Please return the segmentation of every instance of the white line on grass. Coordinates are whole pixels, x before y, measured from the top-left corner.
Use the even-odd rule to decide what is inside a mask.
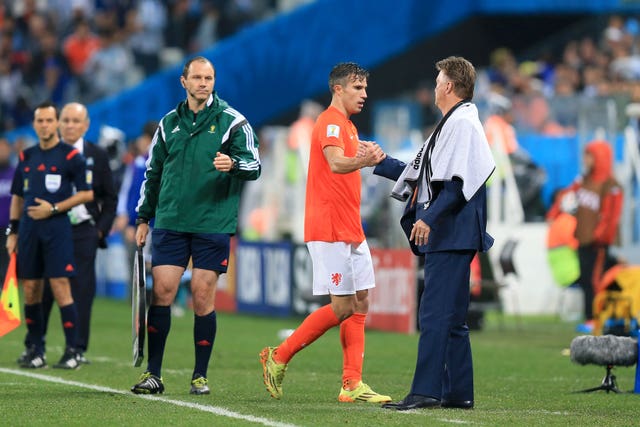
[[[10,374],[27,377],[49,382],[67,385],[109,393],[119,394],[137,398],[141,398],[153,401],[159,401],[179,406],[211,413],[222,416],[261,424],[274,427],[297,427],[292,424],[288,424],[270,420],[265,418],[242,414],[219,407],[177,400],[170,399],[159,396],[137,395],[106,387],[95,385],[74,381],[69,381],[61,378],[19,370],[0,368],[0,372]]]

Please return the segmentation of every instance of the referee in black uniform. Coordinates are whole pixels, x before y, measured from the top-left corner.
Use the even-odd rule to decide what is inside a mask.
[[[75,277],[70,278],[72,295],[76,305],[78,314],[77,335],[77,357],[79,362],[85,364],[90,363],[84,354],[88,350],[92,306],[96,291],[96,276],[95,261],[98,248],[107,248],[106,240],[116,215],[117,195],[112,172],[109,166],[109,160],[106,151],[97,145],[84,140],[84,136],[88,129],[90,122],[86,107],[82,104],[73,102],[65,105],[61,111],[59,128],[62,141],[75,147],[86,158],[86,173],[92,174],[93,202],[77,206],[68,213],[72,225],[75,263],[77,268]],[[54,301],[50,286],[46,285],[43,297],[44,325],[45,337],[50,312]],[[30,347],[30,339],[28,335],[25,340],[26,349]]]

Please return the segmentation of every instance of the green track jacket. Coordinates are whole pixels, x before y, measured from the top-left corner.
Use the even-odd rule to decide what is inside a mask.
[[[153,138],[138,207],[138,218],[155,219],[154,228],[191,233],[236,233],[240,193],[243,180],[255,180],[260,176],[261,166],[258,151],[258,140],[254,131],[243,115],[231,107],[214,92],[207,102],[207,106],[194,117],[185,100],[163,117]],[[218,151],[230,156],[236,161],[236,167],[228,173],[216,171],[213,161]]]

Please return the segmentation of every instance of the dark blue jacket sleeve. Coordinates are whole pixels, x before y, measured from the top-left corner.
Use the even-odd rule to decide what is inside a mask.
[[[382,176],[395,181],[399,178],[403,171],[406,165],[405,163],[395,158],[388,156],[374,168],[373,173],[376,175]]]

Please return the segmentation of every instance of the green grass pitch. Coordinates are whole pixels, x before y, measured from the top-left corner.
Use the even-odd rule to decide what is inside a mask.
[[[472,332],[475,377],[476,407],[473,411],[435,409],[400,413],[381,409],[378,405],[338,403],[337,398],[340,387],[342,359],[337,327],[292,359],[283,385],[285,395],[281,401],[273,400],[263,388],[258,354],[263,346],[278,344],[278,330],[296,327],[300,318],[283,319],[218,313],[218,332],[209,371],[211,394],[207,396],[188,395],[193,359],[192,332],[193,318],[189,312],[182,318],[173,318],[163,368],[166,391],[162,396],[139,397],[128,391],[145,367],[133,368],[131,358],[130,305],[125,301],[96,299],[90,348],[87,354],[92,363],[75,371],[63,371],[49,368],[32,371],[18,368],[15,360],[22,350],[25,325],[0,339],[0,424],[8,426],[176,426],[199,425],[230,426],[268,425],[273,426],[421,426],[425,425],[522,426],[632,426],[640,424],[640,394],[633,394],[635,367],[614,369],[622,393],[573,393],[579,390],[599,385],[605,373],[604,367],[574,365],[565,352],[574,336],[573,326],[552,317],[502,318],[491,312],[484,330]],[[375,390],[398,399],[404,397],[410,385],[416,354],[417,336],[367,331],[364,379]],[[50,366],[61,356],[63,340],[58,313],[55,309],[51,321],[47,358]]]

